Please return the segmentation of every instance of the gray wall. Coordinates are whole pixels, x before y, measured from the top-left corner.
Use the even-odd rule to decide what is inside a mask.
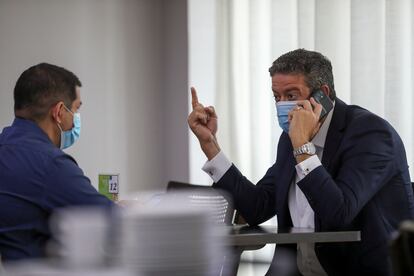
[[[121,197],[132,191],[164,188],[168,179],[188,181],[188,133],[186,123],[188,86],[186,0],[178,0],[0,0],[0,129],[13,121],[13,100],[12,93],[15,82],[22,71],[35,63],[48,62],[65,67],[77,74],[83,83],[81,94],[83,105],[81,109],[82,121],[82,135],[78,143],[68,151],[78,162],[96,187],[98,173],[120,173]]]
[[[163,142],[165,155],[164,164],[166,180],[179,180],[188,182],[190,173],[189,166],[189,144],[187,119],[189,111],[188,106],[189,85],[188,82],[188,68],[189,60],[188,47],[187,0],[163,0],[163,14],[164,18],[162,28],[163,32],[163,57],[161,64],[163,71],[160,80],[162,80],[162,99],[164,104],[163,117],[163,123],[165,127],[164,138]]]

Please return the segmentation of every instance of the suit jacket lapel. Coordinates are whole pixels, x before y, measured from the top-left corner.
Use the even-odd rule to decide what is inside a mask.
[[[335,104],[334,113],[330,124],[325,142],[322,160],[321,162],[324,168],[330,173],[332,173],[332,168],[333,162],[335,155],[343,137],[343,132],[346,126],[346,111],[347,105],[343,102],[337,98]],[[321,227],[320,221],[315,213],[314,221],[316,230],[319,231]]]
[[[289,188],[291,184],[294,179],[295,173],[295,168],[296,162],[292,152],[293,150],[290,139],[287,135],[285,137],[281,136],[281,139],[285,139],[286,146],[282,148],[287,149],[283,156],[286,156],[282,171],[284,172],[280,176],[280,185],[278,185],[278,190],[276,196],[277,196],[276,203],[277,201],[278,219],[280,222],[283,221],[283,225],[293,225],[290,216],[288,205],[288,196]]]
[[[340,144],[343,137],[343,131],[346,125],[346,109],[347,105],[343,102],[337,98],[335,101],[335,105],[334,112],[328,131],[325,143],[322,161],[323,166],[330,172],[330,167],[333,159],[338,147]]]

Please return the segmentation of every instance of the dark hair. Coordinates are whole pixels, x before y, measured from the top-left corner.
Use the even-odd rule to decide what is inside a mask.
[[[14,111],[25,110],[25,112],[27,119],[40,120],[46,116],[50,108],[59,101],[63,101],[66,106],[70,109],[73,102],[76,98],[76,86],[81,87],[81,83],[77,76],[64,68],[55,65],[44,63],[40,63],[40,64],[30,67],[22,73],[16,83],[14,90]]]
[[[328,58],[327,58],[320,53],[303,49],[298,49],[284,54],[275,60],[269,70],[271,76],[273,76],[277,73],[286,74],[300,74],[304,75],[306,83],[311,91],[318,89],[325,84],[330,88],[330,97],[333,101],[336,97],[336,93],[334,87],[334,82],[331,63]]]

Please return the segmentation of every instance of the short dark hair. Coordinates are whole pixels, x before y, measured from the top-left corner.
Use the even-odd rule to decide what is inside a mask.
[[[16,83],[14,90],[14,111],[25,110],[25,113],[28,118],[26,119],[41,120],[46,116],[50,108],[59,101],[63,101],[69,109],[76,98],[76,86],[81,87],[81,82],[75,74],[62,67],[46,63],[40,63],[29,68],[22,73]]]
[[[275,60],[269,70],[270,75],[273,76],[278,73],[285,74],[300,74],[304,75],[306,83],[311,90],[312,91],[318,89],[325,84],[330,88],[330,98],[335,101],[336,95],[334,87],[334,82],[331,63],[329,59],[318,52],[302,49],[298,49],[284,54]]]

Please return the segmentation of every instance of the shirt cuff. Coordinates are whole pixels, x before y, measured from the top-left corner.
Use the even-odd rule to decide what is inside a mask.
[[[299,179],[299,181],[303,179],[307,175],[316,168],[322,165],[321,162],[317,156],[318,155],[314,155],[309,158],[301,162],[295,166],[297,175],[298,175]]]
[[[214,158],[209,161],[206,162],[202,168],[203,171],[210,175],[210,176],[216,184],[217,183],[229,169],[232,165],[232,164],[221,150]]]

